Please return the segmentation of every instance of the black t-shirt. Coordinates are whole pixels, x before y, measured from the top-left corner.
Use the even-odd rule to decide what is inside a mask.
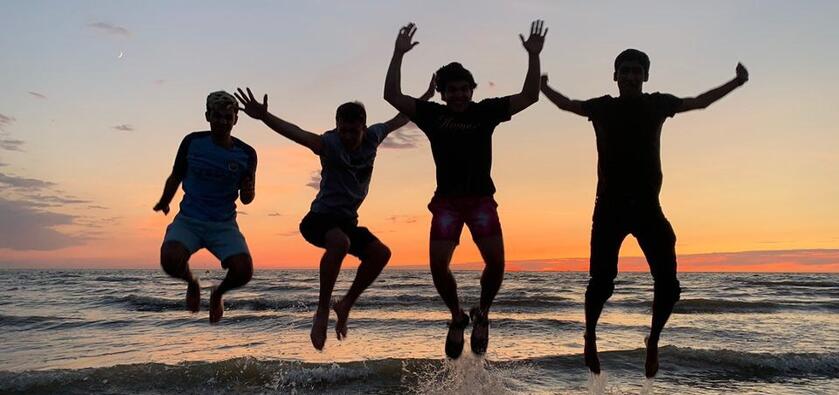
[[[448,107],[437,103],[416,100],[416,113],[412,120],[426,135],[429,139],[436,168],[437,187],[435,196],[492,196],[496,190],[490,175],[492,158],[492,133],[497,125],[511,118],[509,97],[486,99],[476,103],[472,102],[465,111],[459,113],[451,111]]]
[[[583,110],[593,124],[596,134],[598,157],[598,177],[597,194],[598,198],[643,200],[658,199],[662,183],[660,148],[661,129],[665,119],[674,115],[683,100],[669,94],[654,93],[646,94],[636,97],[617,97],[605,96],[588,100],[582,103]]]

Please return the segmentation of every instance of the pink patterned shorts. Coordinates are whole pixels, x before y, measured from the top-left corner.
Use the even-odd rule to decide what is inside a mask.
[[[430,240],[449,240],[458,244],[464,223],[468,227],[472,235],[473,240],[478,240],[488,237],[502,235],[501,225],[497,212],[497,204],[492,196],[446,197],[435,196],[427,206],[433,215],[430,233]]]

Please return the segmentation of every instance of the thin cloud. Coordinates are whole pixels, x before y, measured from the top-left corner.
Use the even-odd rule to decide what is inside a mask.
[[[36,250],[43,251],[60,249],[85,243],[85,238],[66,234],[55,230],[54,227],[62,225],[72,225],[76,217],[71,215],[42,211],[32,207],[29,203],[22,201],[17,201],[0,198],[0,218],[4,218],[0,230],[0,248],[6,248],[16,250]]]
[[[273,213],[269,213],[268,216],[271,217],[283,216],[283,214],[276,212],[271,212]]]
[[[419,216],[415,215],[395,215],[388,217],[385,219],[393,223],[414,223],[418,221],[419,220]]]
[[[125,28],[120,26],[105,22],[95,22],[87,25],[88,27],[106,34],[120,36],[129,37],[131,36],[131,32]]]
[[[153,81],[153,83],[157,85],[162,85],[166,83],[166,80],[162,79],[158,79]]]
[[[398,130],[393,132],[382,142],[381,147],[391,149],[409,149],[418,147],[422,139],[421,133],[417,127],[412,124],[408,124],[411,126],[406,126]]]
[[[4,139],[0,139],[0,148],[10,151],[15,151],[22,152],[22,146],[25,142],[23,140],[15,139],[8,139],[2,138]]]
[[[32,96],[37,98],[45,100],[48,99],[47,96],[44,95],[40,93],[32,91],[27,92]]]
[[[71,196],[65,197],[61,196],[57,196],[43,195],[39,194],[37,195],[32,195],[26,196],[27,200],[31,202],[37,202],[45,204],[49,204],[61,206],[72,204],[84,204],[89,203],[92,201],[76,198]]]
[[[305,185],[307,186],[317,190],[319,190],[320,187],[321,177],[319,172],[316,171],[311,174],[310,179],[310,181]]]
[[[127,124],[121,124],[119,125],[113,126],[112,128],[119,131],[126,131],[126,132],[136,130],[131,125]]]
[[[9,126],[17,120],[13,117],[9,116],[0,113],[0,130],[5,130],[5,127]]]
[[[56,183],[30,178],[21,177],[0,173],[0,185],[5,185],[12,188],[31,189],[37,189],[48,188],[56,185]]]
[[[293,231],[289,231],[276,233],[277,236],[284,237],[289,237],[296,236],[300,234],[299,230],[291,230]]]
[[[88,205],[87,208],[92,209],[100,209],[105,210],[109,208],[104,206],[98,205]]]

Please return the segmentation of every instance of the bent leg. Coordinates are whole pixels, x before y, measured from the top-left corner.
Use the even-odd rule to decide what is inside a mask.
[[[187,289],[186,300],[187,309],[192,312],[198,312],[200,307],[200,286],[197,280],[193,276],[188,265],[188,261],[191,254],[187,248],[181,242],[175,241],[164,241],[161,247],[160,256],[160,262],[163,269],[169,276],[186,281],[188,285]]]
[[[457,283],[450,269],[450,262],[457,243],[456,241],[446,240],[430,240],[430,264],[433,281],[436,289],[450,311],[452,318],[448,325],[449,327],[446,338],[445,347],[445,352],[448,357],[455,359],[461,355],[464,344],[464,330],[469,322],[469,317],[460,307],[457,291]]]
[[[465,222],[469,229],[485,263],[485,267],[481,279],[482,290],[479,309],[481,314],[485,317],[489,310],[495,297],[501,286],[503,280],[505,263],[504,248],[501,226],[497,210],[497,204],[491,196],[487,196],[476,199],[466,215],[467,218]]]
[[[482,273],[481,280],[481,287],[480,310],[483,315],[487,314],[502,284],[505,270],[505,261],[503,237],[499,235],[476,240],[477,245],[485,263],[485,267]]]
[[[312,330],[310,336],[313,345],[317,350],[322,350],[325,344],[331,298],[332,293],[340,270],[341,265],[350,248],[350,241],[348,236],[339,228],[335,227],[326,232],[324,238],[324,245],[325,251],[320,263],[320,284],[318,306],[314,317]]]
[[[592,230],[590,264],[590,277],[585,296],[585,315],[586,325],[584,354],[585,358],[585,363],[593,373],[600,374],[600,363],[597,355],[596,336],[596,327],[606,301],[610,298],[614,290],[614,280],[617,275],[618,256],[621,244],[626,235],[619,225],[616,218],[611,218],[604,214],[599,214],[596,207]]]
[[[454,320],[461,316],[461,309],[458,298],[456,281],[450,269],[450,264],[453,253],[457,245],[456,241],[444,240],[432,240],[430,243],[429,253],[430,259],[430,267],[433,280],[436,289],[446,305],[449,309]]]
[[[379,240],[375,240],[364,247],[361,256],[361,262],[357,270],[355,278],[350,288],[347,293],[340,301],[335,304],[334,309],[337,315],[336,330],[339,340],[343,339],[347,333],[347,321],[349,313],[354,304],[363,291],[367,289],[375,280],[389,261],[391,254],[390,249]]]
[[[189,282],[195,280],[188,266],[188,260],[191,255],[189,251],[181,242],[175,241],[166,241],[161,245],[160,256],[160,262],[163,269],[169,276]]]
[[[251,280],[253,273],[253,265],[251,256],[245,253],[241,253],[227,258],[222,261],[222,267],[227,268],[227,274],[224,280],[212,291],[210,299],[210,323],[216,323],[223,317],[223,301],[222,296],[227,292],[233,289],[238,288],[246,284]]]
[[[647,220],[636,234],[640,245],[647,259],[654,281],[654,289],[653,310],[650,334],[646,341],[647,347],[646,376],[653,377],[658,372],[658,345],[661,333],[669,318],[677,301],[679,300],[681,291],[680,284],[677,278],[677,268],[675,248],[676,237],[671,225],[660,210]]]
[[[485,266],[481,278],[481,297],[479,307],[471,311],[473,322],[473,328],[471,336],[471,347],[474,353],[479,354],[485,353],[488,347],[489,333],[489,310],[502,284],[505,266],[503,238],[499,235],[476,240],[477,245],[485,262]]]

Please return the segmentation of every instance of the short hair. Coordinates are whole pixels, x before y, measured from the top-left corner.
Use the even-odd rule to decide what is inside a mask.
[[[238,103],[234,96],[230,94],[225,91],[216,91],[211,93],[207,96],[206,103],[206,108],[208,112],[210,111],[223,110],[228,108],[232,105],[234,112],[238,112]]]
[[[452,62],[438,69],[436,73],[436,91],[441,92],[441,93],[445,90],[448,83],[456,81],[465,81],[470,84],[471,89],[478,87],[470,71],[466,69],[458,62]]]
[[[629,61],[634,61],[640,63],[644,69],[645,73],[649,76],[650,60],[648,55],[641,51],[636,49],[626,49],[619,54],[616,58],[614,62],[614,68],[616,73],[621,65],[619,64]]]
[[[364,106],[361,102],[353,101],[342,104],[337,108],[336,113],[336,121],[345,121],[350,122],[357,121],[366,122],[366,111]]]

